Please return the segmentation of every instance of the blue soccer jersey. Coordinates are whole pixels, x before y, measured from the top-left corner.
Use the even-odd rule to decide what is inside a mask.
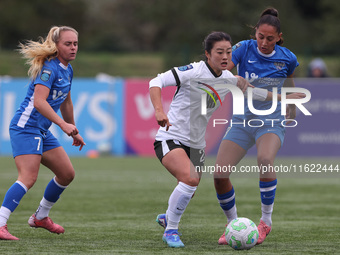
[[[299,64],[295,55],[291,51],[284,47],[277,45],[272,53],[267,55],[260,52],[257,47],[257,40],[246,40],[240,42],[233,46],[232,61],[237,67],[238,74],[248,80],[253,85],[256,87],[267,89],[271,92],[275,86],[281,94],[281,89],[287,76],[291,75]],[[245,101],[245,119],[257,118],[258,119],[278,119],[283,120],[285,116],[281,116],[281,104],[279,101],[275,112],[269,115],[261,116],[254,115],[249,111],[247,101]],[[253,105],[256,110],[263,110],[270,109],[272,105],[272,101],[265,102],[253,101]],[[242,116],[234,116],[235,118],[240,117],[244,118]]]
[[[16,112],[11,123],[11,127],[32,128],[37,128],[46,133],[52,123],[52,122],[39,113],[34,107],[34,89],[36,84],[40,84],[49,88],[50,92],[48,96],[47,101],[54,111],[58,112],[60,106],[66,98],[71,88],[71,84],[73,76],[73,70],[71,65],[65,66],[56,58],[49,61],[45,61],[42,70],[35,80],[31,81],[25,98]]]

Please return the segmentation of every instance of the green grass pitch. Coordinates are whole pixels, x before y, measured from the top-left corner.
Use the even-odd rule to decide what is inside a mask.
[[[76,178],[63,194],[50,213],[51,219],[65,227],[65,233],[61,235],[51,234],[43,229],[33,229],[28,226],[27,220],[36,209],[42,197],[46,185],[53,176],[47,168],[41,167],[37,183],[24,197],[16,211],[12,214],[8,223],[9,231],[22,240],[18,241],[0,241],[0,254],[196,254],[230,254],[234,253],[261,254],[337,254],[340,250],[340,173],[326,174],[286,175],[279,177],[273,216],[273,229],[264,243],[248,251],[235,251],[227,246],[218,246],[217,241],[224,229],[226,219],[216,200],[212,177],[204,176],[193,199],[190,203],[182,218],[180,225],[181,238],[186,247],[182,249],[168,248],[161,240],[163,231],[155,221],[157,214],[165,212],[169,196],[176,184],[176,180],[164,169],[156,158],[122,157],[104,157],[96,159],[80,158],[72,158],[76,173]],[[260,195],[256,176],[235,175],[232,179],[236,194],[236,200],[239,216],[251,218],[258,225],[260,216]],[[0,162],[0,200],[2,201],[7,190],[18,177],[13,158],[1,157]],[[303,163],[340,164],[338,159],[277,158],[276,164],[299,164]],[[242,164],[255,165],[255,158],[246,158]]]

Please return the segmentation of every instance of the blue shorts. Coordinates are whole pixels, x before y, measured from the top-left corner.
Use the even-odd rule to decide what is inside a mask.
[[[276,126],[272,127],[271,125],[264,125],[261,127],[254,127],[239,125],[234,125],[236,126],[228,127],[228,128],[223,138],[223,140],[229,140],[234,142],[240,146],[247,151],[256,143],[257,139],[263,135],[268,133],[272,133],[276,134],[279,138],[281,142],[281,146],[283,145],[285,133],[285,128],[281,126]]]
[[[21,155],[34,154],[38,154],[42,155],[44,152],[61,146],[59,142],[53,135],[49,130],[45,133],[38,129],[29,129],[25,128],[25,129],[18,127],[11,127],[9,131],[10,135],[11,142],[13,155],[14,159],[17,156]]]

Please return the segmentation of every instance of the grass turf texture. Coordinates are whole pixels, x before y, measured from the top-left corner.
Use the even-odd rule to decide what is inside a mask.
[[[224,229],[226,219],[218,204],[215,194],[212,178],[203,178],[199,187],[182,218],[180,226],[181,238],[186,247],[182,249],[169,248],[161,241],[163,230],[155,221],[157,214],[165,212],[169,196],[176,184],[175,180],[161,165],[156,158],[146,158],[130,157],[122,158],[107,157],[98,159],[78,158],[71,158],[77,173],[75,179],[49,214],[53,220],[65,227],[65,234],[59,235],[51,234],[43,229],[33,229],[28,226],[27,220],[36,209],[42,197],[45,187],[53,176],[51,172],[44,167],[41,168],[37,183],[25,196],[17,209],[12,215],[8,223],[9,231],[22,240],[17,242],[9,241],[0,241],[0,254],[229,254],[237,252],[228,247],[218,245],[217,241]],[[257,254],[334,254],[339,253],[340,223],[338,214],[340,210],[340,173],[330,178],[307,178],[290,176],[279,179],[273,217],[273,230],[262,245],[257,246],[248,251],[242,251],[238,253]],[[260,199],[257,178],[244,178],[234,177],[233,182],[236,193],[236,200],[239,216],[248,217],[258,224],[260,216]],[[6,191],[16,179],[17,175],[13,159],[2,157],[0,161],[0,198],[2,202]],[[284,159],[278,158],[275,164],[306,163],[316,163],[339,164],[339,161],[328,159]],[[254,165],[255,158],[244,159],[243,164]]]

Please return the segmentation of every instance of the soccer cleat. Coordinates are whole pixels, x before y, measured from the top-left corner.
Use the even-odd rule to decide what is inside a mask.
[[[53,233],[59,234],[64,233],[64,229],[63,227],[59,225],[54,223],[51,219],[52,218],[46,217],[41,220],[38,220],[35,216],[34,214],[29,218],[28,223],[31,227],[38,228],[44,228]]]
[[[184,247],[184,245],[182,241],[181,241],[179,236],[178,231],[177,229],[172,229],[165,231],[162,238],[163,242],[167,243],[169,247],[176,248]]]
[[[228,245],[228,243],[225,237],[225,230],[219,239],[218,242],[219,245]],[[224,227],[226,228],[228,224]]]
[[[0,227],[0,240],[18,240],[20,239],[10,234],[8,230],[7,225],[6,225],[2,227]]]
[[[263,242],[268,234],[271,232],[271,226],[266,225],[266,223],[264,221],[260,220],[260,224],[258,226],[259,237],[257,243],[257,245],[263,243]]]
[[[159,214],[156,219],[156,222],[165,229],[167,226],[166,214]]]

